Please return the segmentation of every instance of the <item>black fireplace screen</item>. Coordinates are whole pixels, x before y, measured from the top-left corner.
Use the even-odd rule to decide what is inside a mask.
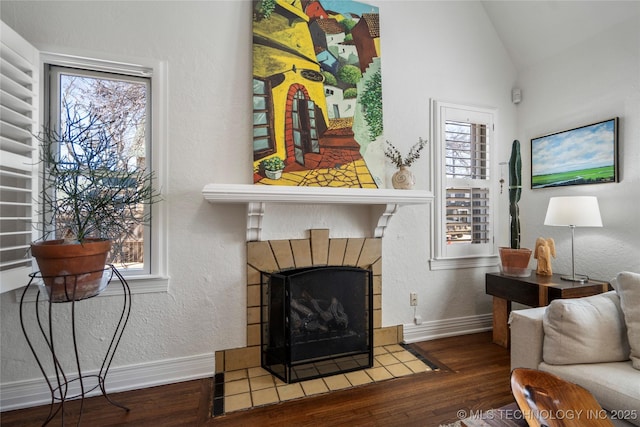
[[[285,382],[289,383],[371,367],[373,362],[373,314],[372,275],[370,270],[355,267],[330,266],[302,268],[261,274],[261,366]]]

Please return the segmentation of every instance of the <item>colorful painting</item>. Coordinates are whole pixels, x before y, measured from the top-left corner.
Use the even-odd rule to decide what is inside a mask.
[[[253,123],[254,183],[264,185],[310,186],[377,188],[383,183],[384,159],[382,152],[382,101],[379,17],[378,8],[349,0],[255,0],[253,4]]]
[[[532,179],[532,188],[539,188],[586,184],[618,182],[617,153],[617,130],[618,118],[613,118],[605,121],[532,139],[531,144]]]

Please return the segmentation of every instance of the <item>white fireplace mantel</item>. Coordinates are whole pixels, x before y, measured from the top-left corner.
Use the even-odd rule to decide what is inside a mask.
[[[211,203],[247,204],[248,211],[247,224],[247,241],[255,241],[260,240],[262,228],[262,220],[266,203],[305,204],[336,204],[359,205],[380,205],[385,207],[378,220],[374,233],[374,237],[382,237],[391,218],[403,205],[430,204],[433,199],[433,195],[430,191],[416,190],[372,189],[352,188],[312,187],[282,186],[273,186],[242,184],[206,184],[202,191],[204,199]]]

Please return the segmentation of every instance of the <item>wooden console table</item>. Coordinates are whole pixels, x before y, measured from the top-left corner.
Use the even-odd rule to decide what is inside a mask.
[[[590,279],[585,283],[581,283],[562,280],[559,273],[551,276],[543,276],[537,275],[534,270],[529,277],[512,277],[497,273],[486,273],[486,293],[493,296],[493,342],[507,348],[509,344],[509,337],[508,320],[511,309],[511,303],[515,302],[533,307],[540,307],[548,305],[550,301],[557,299],[585,297],[602,293],[611,289],[609,282]]]

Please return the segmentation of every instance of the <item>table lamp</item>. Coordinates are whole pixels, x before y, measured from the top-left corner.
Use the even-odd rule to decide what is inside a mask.
[[[574,239],[575,227],[603,227],[597,197],[593,196],[567,196],[565,197],[552,197],[550,198],[544,224],[550,226],[568,226],[571,230],[571,258],[572,272],[571,276],[561,276],[561,279],[569,281],[584,283],[588,281],[588,276],[575,274]]]

